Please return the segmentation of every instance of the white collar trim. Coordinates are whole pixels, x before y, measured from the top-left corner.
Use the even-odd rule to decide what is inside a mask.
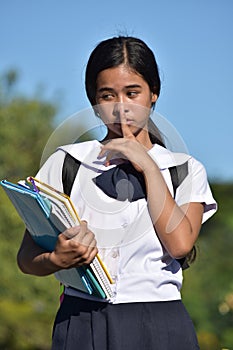
[[[101,143],[96,140],[73,144],[71,144],[58,147],[58,150],[62,150],[68,153],[76,159],[86,164],[91,164],[94,160],[98,163],[103,163],[103,160],[97,161],[98,154],[99,154],[101,147]],[[174,166],[180,165],[188,161],[191,157],[190,155],[183,153],[179,153],[173,152],[157,144],[156,144],[147,152],[155,161],[158,165],[161,170]]]

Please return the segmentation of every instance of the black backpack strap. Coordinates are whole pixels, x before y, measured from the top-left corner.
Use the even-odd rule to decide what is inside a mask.
[[[62,176],[63,190],[66,195],[70,196],[71,191],[77,172],[80,166],[81,162],[73,157],[68,153],[66,153],[66,154],[63,165],[62,172]]]
[[[186,177],[188,174],[188,162],[186,162],[182,164],[177,166],[170,167],[169,169],[171,177],[172,185],[173,185],[174,197],[175,199],[177,189]],[[180,264],[183,270],[188,268],[189,266],[188,262],[186,257],[182,258],[177,260]]]
[[[180,165],[176,166],[174,166],[169,168],[170,173],[173,186],[174,193],[174,197],[175,199],[177,189],[181,184],[188,174],[188,162],[186,162]]]

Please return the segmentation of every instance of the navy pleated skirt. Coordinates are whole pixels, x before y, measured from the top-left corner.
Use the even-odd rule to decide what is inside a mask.
[[[182,302],[182,301],[151,302],[120,304],[111,304],[100,302],[95,302],[75,297],[65,295],[64,299],[56,316],[53,333],[52,350],[197,350],[199,348],[193,324]]]

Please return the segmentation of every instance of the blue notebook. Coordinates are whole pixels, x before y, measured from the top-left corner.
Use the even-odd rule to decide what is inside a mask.
[[[49,251],[53,250],[57,240],[57,236],[66,229],[74,225],[78,224],[80,220],[75,210],[69,197],[55,190],[51,187],[33,178],[38,186],[35,190],[27,181],[15,184],[3,179],[0,184],[3,188],[16,209],[18,213],[24,222],[34,241],[43,248]],[[104,266],[99,257],[96,257],[89,267],[81,268],[73,268],[66,270],[61,270],[55,273],[56,278],[64,284],[72,287],[84,292],[107,300],[113,296],[110,285],[111,279],[107,272],[103,267]]]
[[[45,199],[38,193],[29,189],[18,184],[13,184],[4,179],[1,184],[9,198],[15,207],[18,213],[23,220],[28,230],[31,234],[35,242],[42,247],[50,251],[54,249],[56,243],[57,237],[59,233],[65,230],[65,226],[57,220],[55,220],[56,226],[52,220],[51,207]]]

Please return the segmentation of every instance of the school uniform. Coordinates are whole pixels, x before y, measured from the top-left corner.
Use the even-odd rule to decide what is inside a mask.
[[[49,184],[59,190],[63,192],[62,175],[62,168],[66,152],[81,162],[70,196],[81,218],[87,221],[89,229],[95,233],[100,256],[106,265],[115,283],[112,286],[114,296],[107,302],[81,292],[66,285],[65,296],[56,318],[53,337],[53,350],[77,349],[88,350],[94,349],[101,350],[121,350],[125,349],[144,350],[154,349],[165,350],[186,350],[199,349],[192,322],[181,301],[182,270],[179,262],[171,257],[162,245],[155,232],[147,207],[145,188],[141,178],[137,179],[133,169],[127,170],[127,165],[118,162],[108,167],[104,167],[104,159],[98,159],[101,145],[98,141],[89,141],[84,143],[62,146],[46,162],[37,175],[40,180]],[[217,206],[210,189],[204,167],[201,163],[188,154],[174,153],[158,145],[154,145],[148,153],[158,165],[172,195],[174,190],[169,169],[186,163],[188,171],[176,191],[175,200],[179,206],[191,202],[201,202],[204,206],[203,223],[216,212]]]

